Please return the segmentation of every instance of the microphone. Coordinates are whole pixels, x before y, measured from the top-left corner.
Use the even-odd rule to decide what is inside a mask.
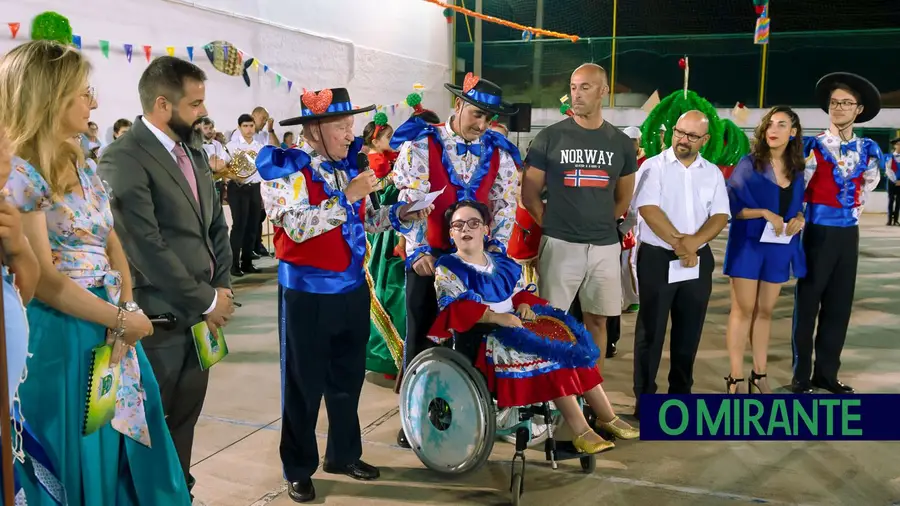
[[[177,325],[177,318],[171,313],[166,313],[159,315],[148,315],[148,319],[150,320],[153,325],[163,330],[173,330]]]
[[[369,160],[367,154],[361,152],[357,154],[357,164],[359,172],[361,173],[369,169]],[[371,201],[374,209],[376,210],[380,209],[380,203],[377,196],[377,193],[374,191],[368,195]]]

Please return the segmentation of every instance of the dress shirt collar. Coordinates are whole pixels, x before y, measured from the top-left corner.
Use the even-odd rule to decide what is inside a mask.
[[[172,139],[166,134],[159,129],[147,120],[142,115],[141,119],[144,124],[154,135],[163,145],[167,152],[172,153],[172,152],[178,143]]]
[[[669,147],[663,154],[663,160],[667,165],[672,164],[676,164],[680,167],[686,170],[696,169],[701,167],[705,161],[702,156],[698,153],[695,159],[690,166],[686,167],[681,162],[674,153],[674,147]]]

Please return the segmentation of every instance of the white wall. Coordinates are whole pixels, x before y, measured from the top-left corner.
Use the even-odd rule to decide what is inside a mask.
[[[82,36],[84,52],[95,66],[91,84],[96,88],[100,106],[92,116],[108,141],[114,120],[124,117],[132,120],[141,112],[136,85],[147,63],[141,46],[152,45],[154,57],[165,54],[165,46],[175,46],[175,55],[187,59],[186,46],[194,46],[194,61],[208,73],[207,107],[219,130],[235,129],[237,117],[258,105],[266,106],[276,120],[299,115],[299,98],[303,88],[348,87],[355,106],[401,104],[416,82],[425,85],[425,105],[445,115],[448,101],[442,84],[449,79],[450,48],[448,26],[438,7],[411,0],[380,0],[377,8],[357,0],[203,0],[202,5],[180,0],[84,0],[83,7],[70,0],[0,0],[5,22],[18,21],[22,24],[18,37],[12,41],[7,31],[0,33],[0,51],[5,52],[30,38],[31,19],[42,11],[53,10],[68,17],[75,33]],[[274,72],[251,72],[251,88],[239,77],[227,76],[213,69],[201,46],[216,40],[226,40],[285,76],[277,88]],[[411,109],[396,108],[389,120],[395,125],[408,117]],[[132,62],[128,64],[122,47],[126,42],[135,46]],[[104,58],[98,46],[101,39],[110,41],[109,59]],[[358,132],[372,116],[359,116],[356,123]],[[286,82],[293,79],[292,91],[288,94]]]

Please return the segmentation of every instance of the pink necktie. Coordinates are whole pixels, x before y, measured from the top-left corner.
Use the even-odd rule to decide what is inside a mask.
[[[186,179],[191,189],[196,201],[199,203],[199,199],[196,179],[191,162],[184,149],[180,144],[176,144],[172,151],[176,157],[178,165]]]

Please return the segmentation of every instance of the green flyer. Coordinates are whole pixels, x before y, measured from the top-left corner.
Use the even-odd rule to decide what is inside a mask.
[[[220,327],[215,335],[211,332],[205,322],[201,322],[191,327],[192,334],[200,365],[202,370],[207,370],[227,356],[229,352],[222,329]]]

